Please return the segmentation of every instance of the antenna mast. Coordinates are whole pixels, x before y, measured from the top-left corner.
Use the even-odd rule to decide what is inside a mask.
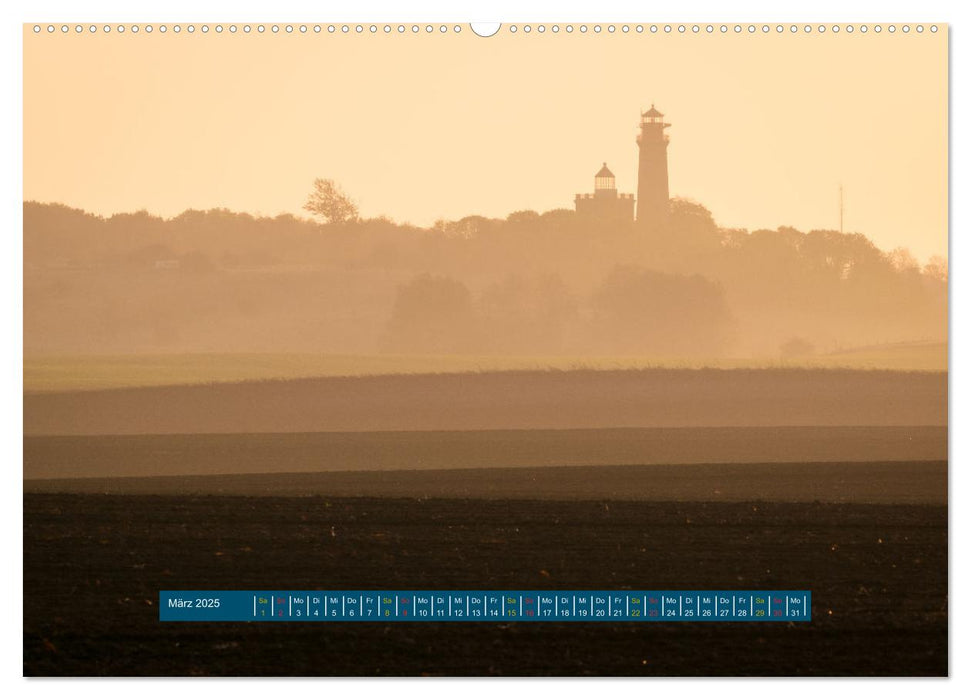
[[[842,235],[844,231],[844,210],[843,187],[840,183],[839,190],[839,230]]]

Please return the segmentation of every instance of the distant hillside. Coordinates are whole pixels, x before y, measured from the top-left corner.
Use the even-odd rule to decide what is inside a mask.
[[[355,377],[30,394],[24,395],[24,430],[27,435],[288,432],[411,430],[458,430],[564,428],[817,425],[826,426],[947,425],[947,373],[803,369],[727,370],[654,369],[618,371],[521,372]]]
[[[676,369],[751,369],[796,368],[884,369],[908,371],[948,371],[948,347],[943,342],[869,347],[794,358],[686,358],[619,356],[511,356],[505,357],[470,355],[340,355],[297,353],[209,353],[98,355],[45,355],[24,357],[24,392],[42,392],[105,389],[328,377],[345,377],[390,374],[420,374],[531,370],[570,370],[579,369],[612,370],[661,368]]]
[[[912,370],[944,371],[948,370],[948,343],[896,343],[847,349],[837,352],[806,358],[811,363],[830,364],[834,366]]]
[[[503,220],[471,216],[424,229],[379,218],[327,225],[286,215],[270,218],[222,210],[188,211],[167,220],[143,211],[102,217],[56,204],[24,203],[24,347],[27,354],[228,353],[323,353],[338,355],[648,356],[689,359],[778,356],[787,343],[816,356],[847,347],[920,340],[943,342],[947,337],[947,262],[937,258],[922,265],[905,250],[882,251],[866,235],[828,230],[799,231],[789,227],[753,231],[721,228],[701,204],[674,198],[669,229],[646,235],[632,224],[591,222],[568,211],[516,212]]]

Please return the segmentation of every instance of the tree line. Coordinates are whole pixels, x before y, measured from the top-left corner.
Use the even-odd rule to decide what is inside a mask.
[[[167,220],[144,211],[102,217],[58,204],[24,203],[25,323],[58,338],[49,344],[67,350],[72,338],[54,323],[68,288],[77,314],[95,317],[123,297],[150,299],[151,314],[165,318],[165,333],[142,334],[139,348],[164,335],[174,347],[220,346],[219,324],[226,324],[225,342],[234,348],[248,341],[239,324],[286,318],[295,330],[279,340],[304,350],[326,341],[325,351],[368,349],[405,353],[576,353],[662,355],[774,354],[788,342],[788,353],[903,340],[944,340],[947,330],[947,262],[936,258],[921,266],[907,250],[882,251],[864,234],[821,230],[802,232],[790,227],[750,231],[720,227],[702,204],[674,199],[669,230],[644,232],[634,224],[585,222],[566,209],[514,212],[504,218],[469,216],[422,227],[380,218],[361,218],[353,201],[321,180],[306,208],[322,221],[288,215],[262,216],[219,209],[186,211]],[[110,312],[114,350],[130,341],[124,325],[141,323],[135,310]],[[205,289],[206,303],[163,299],[160,289]],[[100,348],[98,337],[85,337],[79,346]]]

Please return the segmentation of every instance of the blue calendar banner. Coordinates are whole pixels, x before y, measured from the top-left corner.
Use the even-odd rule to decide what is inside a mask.
[[[811,592],[804,590],[717,591],[713,590],[643,591],[620,590],[608,591],[512,590],[494,591],[400,590],[327,590],[203,591],[160,591],[159,620],[167,622],[218,621],[225,622],[486,622],[503,621],[544,622],[682,622],[806,622],[811,620]]]

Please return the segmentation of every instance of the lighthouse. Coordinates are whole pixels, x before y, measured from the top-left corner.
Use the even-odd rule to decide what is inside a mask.
[[[585,221],[614,222],[622,222],[629,224],[633,220],[634,210],[634,200],[632,194],[618,193],[615,176],[604,161],[602,168],[594,175],[594,192],[590,194],[576,194],[575,203],[577,215]]]
[[[671,125],[664,122],[663,115],[652,104],[651,108],[642,114],[636,141],[639,149],[638,185],[636,207],[636,220],[638,225],[652,232],[664,230],[667,226],[670,211],[668,181],[667,148],[669,138],[663,131]]]

